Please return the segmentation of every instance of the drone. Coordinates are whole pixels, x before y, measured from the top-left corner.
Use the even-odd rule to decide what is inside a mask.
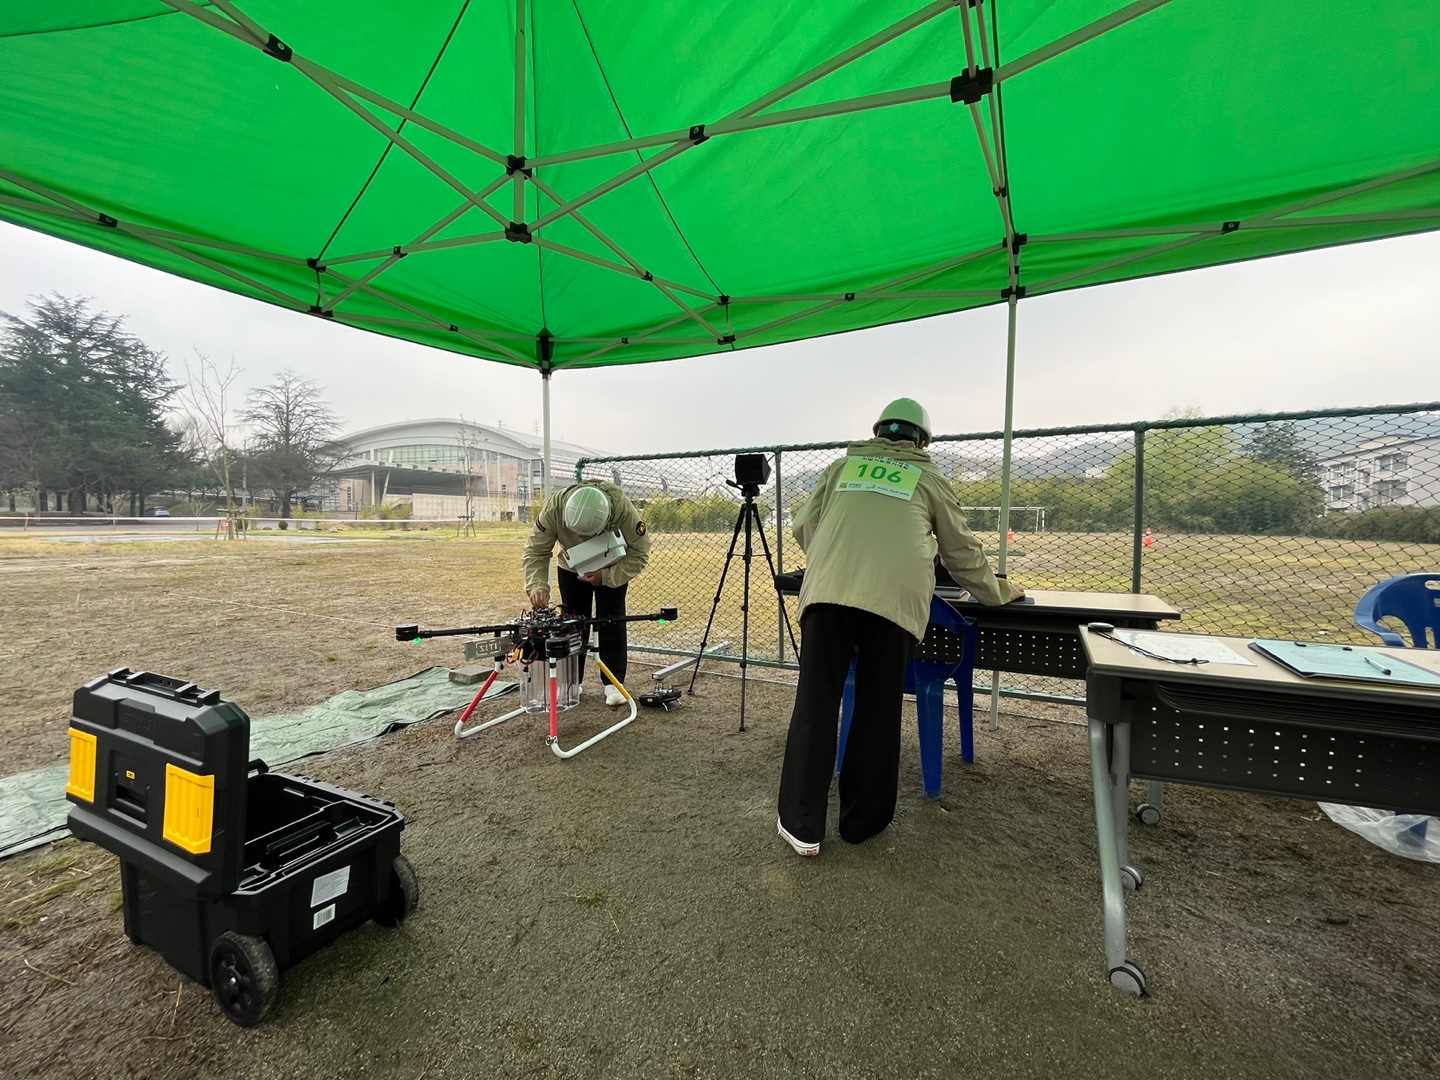
[[[457,738],[466,738],[522,715],[549,711],[548,745],[556,756],[568,760],[631,723],[637,716],[637,700],[596,656],[601,672],[619,689],[630,707],[627,717],[569,750],[560,748],[558,715],[579,703],[579,661],[586,651],[596,648],[586,641],[586,628],[624,622],[673,622],[679,616],[677,607],[663,607],[654,614],[592,618],[565,614],[552,607],[535,608],[508,622],[493,625],[425,630],[414,624],[395,627],[396,641],[411,642],[446,636],[492,636],[494,669],[459,718],[454,729]],[[467,727],[472,715],[508,662],[519,666],[522,706],[498,717]]]

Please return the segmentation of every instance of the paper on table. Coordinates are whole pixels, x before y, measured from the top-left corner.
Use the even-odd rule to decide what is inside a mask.
[[[1116,629],[1111,635],[1116,639],[1152,655],[1182,663],[1200,661],[1210,663],[1255,666],[1253,662],[1222,642],[1211,639],[1187,637],[1165,633]]]

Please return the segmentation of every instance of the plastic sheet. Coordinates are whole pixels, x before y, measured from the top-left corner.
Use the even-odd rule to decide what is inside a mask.
[[[1432,863],[1440,863],[1440,821],[1431,816],[1416,814],[1396,814],[1389,811],[1353,806],[1320,803],[1320,807],[1331,820],[1389,852],[1410,859]]]
[[[299,712],[252,719],[249,754],[274,766],[388,733],[460,708],[472,699],[476,689],[450,682],[447,668],[434,667],[402,680],[363,691],[346,691],[322,703]],[[0,859],[68,835],[66,820],[69,806],[64,791],[69,765],[63,764],[0,778]],[[517,683],[497,681],[486,695],[487,700],[513,690]]]

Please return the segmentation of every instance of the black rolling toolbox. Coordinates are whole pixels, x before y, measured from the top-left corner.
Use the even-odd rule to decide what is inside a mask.
[[[370,919],[391,927],[406,919],[419,897],[414,871],[399,850],[404,818],[393,805],[307,778],[268,772],[263,762],[248,761],[249,719],[239,707],[187,682],[121,668],[76,690],[70,730],[69,827],[76,836],[96,843],[121,857],[125,932],[134,943],[150,945],[178,970],[210,988],[227,1017],[243,1027],[258,1023],[278,992],[278,972]]]

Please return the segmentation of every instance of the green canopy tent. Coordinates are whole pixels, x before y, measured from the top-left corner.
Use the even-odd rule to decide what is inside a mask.
[[[544,379],[548,487],[549,381],[553,371],[718,353],[1008,302],[1005,474],[1008,482],[1017,301],[1083,286],[1440,227],[1440,22],[1434,0],[1393,0],[1321,5],[1295,0],[884,0],[822,5],[809,0],[208,0],[53,0],[45,4],[0,3],[0,218],[299,312],[481,358],[535,368]],[[880,397],[905,388],[886,361],[844,376],[871,382]],[[957,348],[957,375],[979,361]]]

